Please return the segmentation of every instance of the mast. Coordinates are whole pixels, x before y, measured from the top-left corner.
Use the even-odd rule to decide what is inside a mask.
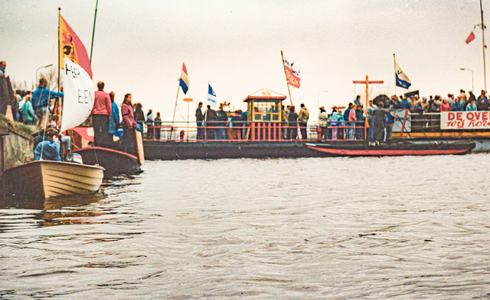
[[[397,79],[396,61],[395,57],[395,53],[393,53],[394,61],[394,68],[395,82],[394,91],[394,95],[396,95]]]
[[[61,58],[60,48],[61,46],[61,41],[60,43],[61,37],[60,23],[61,15],[61,7],[59,7],[58,10],[59,10],[58,25],[58,83],[58,94],[60,91],[60,72],[61,64],[60,66]]]
[[[95,31],[96,23],[97,10],[98,4],[98,0],[96,2],[96,4],[94,18],[93,32],[92,35],[91,49],[90,54],[90,64],[92,61],[92,56],[94,40]]]
[[[484,16],[482,6],[482,0],[480,0],[481,21],[482,34],[483,50],[483,61],[484,79],[484,87],[485,91],[487,90],[486,83],[486,62],[485,53],[486,47],[485,42],[485,38],[484,29],[485,31]]]

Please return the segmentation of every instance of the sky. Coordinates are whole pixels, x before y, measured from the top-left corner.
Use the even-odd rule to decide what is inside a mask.
[[[482,30],[474,25],[481,23],[479,0],[241,0],[185,0],[175,1],[153,0],[99,0],[92,56],[92,66],[94,85],[101,80],[106,84],[105,92],[114,91],[120,105],[126,92],[133,94],[133,103],[142,102],[145,113],[149,108],[162,113],[162,119],[171,120],[176,100],[178,105],[175,121],[186,121],[188,108],[192,121],[198,101],[206,102],[208,81],[212,86],[219,102],[230,102],[232,109],[247,109],[243,100],[248,95],[265,88],[288,96],[284,104],[289,104],[289,96],[281,59],[281,50],[300,68],[301,88],[290,87],[292,102],[296,106],[303,102],[309,110],[312,122],[317,120],[318,106],[325,106],[328,112],[333,105],[345,105],[360,94],[364,100],[365,86],[353,84],[353,80],[364,80],[367,74],[370,80],[383,80],[384,84],[370,85],[370,98],[380,94],[404,94],[407,90],[395,87],[393,53],[399,66],[413,83],[409,90],[420,90],[420,96],[458,94],[460,89],[471,90],[474,81],[475,95],[484,87],[483,69]],[[78,35],[90,54],[96,0],[0,0],[0,61],[7,61],[7,73],[17,84],[26,83],[28,88],[32,88],[38,67],[57,63],[58,6],[63,17]],[[190,85],[187,95],[177,88],[183,61],[187,67]],[[465,40],[473,29],[477,39],[466,45]],[[490,11],[490,1],[483,0],[483,10]],[[183,98],[195,98],[189,108]],[[490,21],[490,15],[485,12],[484,18]],[[461,67],[472,71],[460,71]]]

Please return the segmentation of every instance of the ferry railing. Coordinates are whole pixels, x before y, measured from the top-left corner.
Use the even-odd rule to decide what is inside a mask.
[[[274,142],[297,141],[318,141],[323,139],[334,140],[338,139],[347,140],[357,140],[364,139],[367,135],[367,129],[364,125],[364,122],[343,122],[329,123],[327,127],[327,136],[323,134],[322,128],[317,125],[301,126],[288,126],[279,122],[252,122],[246,123],[242,126],[190,126],[185,122],[174,122],[174,124],[167,122],[163,122],[156,125],[146,125],[142,126],[144,141],[167,141],[190,142],[210,142],[237,141],[247,142],[251,141],[256,142]],[[301,136],[306,132],[306,137]]]

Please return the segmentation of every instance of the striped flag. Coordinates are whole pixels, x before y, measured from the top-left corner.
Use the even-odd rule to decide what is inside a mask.
[[[180,80],[179,78],[180,83],[179,84],[182,89],[185,95],[187,93],[189,86],[189,82],[187,70],[184,62],[183,65]]]

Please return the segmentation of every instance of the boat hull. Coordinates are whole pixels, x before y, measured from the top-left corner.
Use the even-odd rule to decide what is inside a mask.
[[[82,157],[84,163],[91,164],[98,164],[105,168],[105,177],[107,178],[121,174],[132,175],[138,174],[142,172],[140,163],[137,157],[128,153],[108,148],[98,147],[88,147],[75,150],[72,152],[79,153]]]
[[[424,156],[431,155],[461,155],[469,153],[475,146],[475,142],[470,141],[452,142],[437,142],[433,141],[419,142],[398,141],[377,143],[364,141],[349,141],[347,142],[336,142],[316,144],[305,144],[306,148],[325,154],[325,156],[395,156],[418,155]]]
[[[51,198],[70,195],[79,195],[95,193],[99,191],[101,186],[104,175],[104,168],[97,166],[92,166],[68,162],[44,161],[36,161],[15,167],[9,169],[5,171],[6,190],[6,197],[13,199],[42,199],[46,200]]]

